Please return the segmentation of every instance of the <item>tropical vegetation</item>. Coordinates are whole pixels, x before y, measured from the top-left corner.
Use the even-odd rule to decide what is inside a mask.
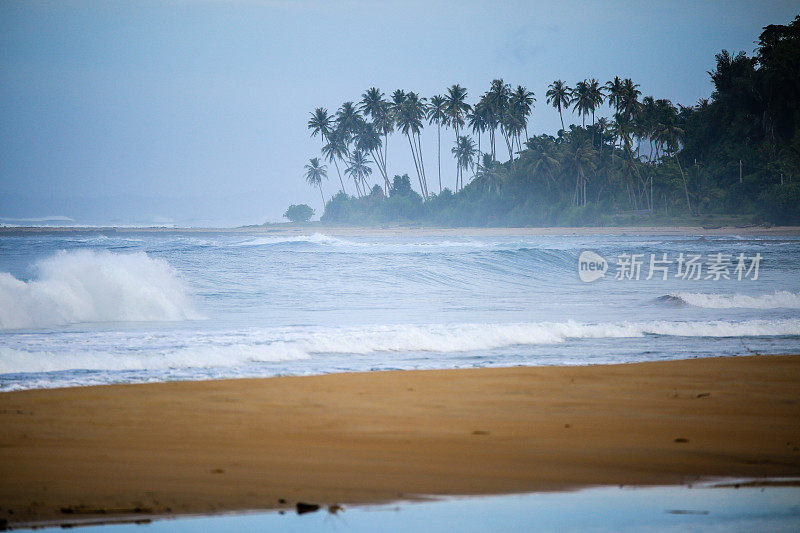
[[[297,205],[293,204],[288,207],[283,216],[291,222],[308,222],[316,211],[306,204],[301,204]]]
[[[341,190],[324,204],[323,221],[361,224],[390,222],[453,225],[558,225],[619,224],[728,215],[752,222],[800,223],[800,15],[787,25],[769,25],[760,34],[754,56],[723,50],[715,56],[715,68],[708,73],[714,89],[710,96],[686,107],[663,97],[643,95],[641,86],[629,78],[617,76],[605,83],[591,77],[571,85],[558,78],[548,85],[544,102],[558,111],[562,128],[554,135],[528,132],[537,98],[531,90],[496,79],[470,104],[468,89],[456,83],[430,99],[399,88],[388,95],[374,86],[365,91],[358,102],[348,101],[332,114],[322,107],[315,109],[308,122],[311,136],[321,136],[323,157],[336,168]],[[388,145],[398,137],[412,156],[413,171],[390,177]],[[436,173],[427,173],[422,137],[426,126],[434,127],[437,140]],[[305,168],[307,182],[320,189],[327,167],[314,157]],[[441,176],[442,141],[446,155],[455,158],[456,176]],[[353,196],[344,186],[348,176],[352,181]]]

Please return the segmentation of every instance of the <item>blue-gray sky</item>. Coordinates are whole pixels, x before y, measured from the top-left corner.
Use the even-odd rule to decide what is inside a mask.
[[[161,223],[226,225],[278,221],[289,203],[307,203],[321,212],[319,194],[304,183],[301,172],[309,157],[319,156],[320,141],[309,137],[306,124],[310,110],[321,105],[333,113],[343,101],[357,100],[367,87],[377,86],[387,93],[399,88],[430,96],[457,82],[467,87],[471,103],[498,77],[534,91],[537,99],[529,131],[553,133],[559,128],[558,113],[544,102],[547,85],[558,77],[573,84],[584,78],[632,77],[644,93],[687,105],[711,94],[708,72],[721,48],[751,53],[763,25],[788,23],[800,10],[796,1],[584,1],[532,2],[428,1],[382,2],[374,0],[266,1],[4,1],[0,2],[0,219],[64,216],[81,223]],[[407,142],[397,135],[389,142],[389,173],[414,173]],[[454,182],[455,168],[450,152],[454,132],[443,131],[442,169],[445,186]],[[435,179],[436,131],[431,126],[423,133],[423,151],[429,176]],[[323,190],[328,197],[340,188],[332,165]]]

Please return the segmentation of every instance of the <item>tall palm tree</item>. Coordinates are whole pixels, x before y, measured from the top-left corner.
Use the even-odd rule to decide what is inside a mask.
[[[428,199],[428,191],[425,176],[424,165],[422,159],[420,133],[423,126],[422,121],[425,116],[425,110],[424,99],[419,98],[415,92],[408,92],[397,106],[396,122],[400,130],[407,136],[418,177],[421,192],[424,198]]]
[[[322,148],[322,154],[328,161],[333,162],[337,170],[337,175],[339,172],[337,160],[343,160],[348,154],[347,146],[342,137],[342,133],[338,128],[331,131],[328,135],[328,141]],[[356,191],[359,196],[361,195],[360,190],[356,186]],[[341,174],[339,174],[340,179],[341,181]]]
[[[347,143],[351,141],[360,127],[362,118],[357,108],[353,102],[344,102],[337,112],[335,121],[337,129],[339,129],[343,140]]]
[[[609,107],[612,107],[617,112],[621,111],[621,107],[624,100],[624,89],[622,80],[616,75],[614,79],[606,83],[605,87],[608,96],[607,100]]]
[[[561,121],[562,129],[565,130],[562,111],[563,108],[568,108],[572,99],[572,91],[563,80],[556,80],[549,85],[546,94],[547,103],[551,105],[558,110]]]
[[[466,88],[462,87],[457,83],[448,88],[445,97],[445,108],[448,119],[448,124],[454,128],[456,138],[456,142],[458,142],[460,128],[465,124],[465,120],[467,113],[471,110],[471,106],[466,102],[467,94]],[[458,188],[458,174],[457,176],[456,191]]]
[[[383,135],[383,142],[379,144],[378,149],[374,152],[371,151],[376,164],[385,180],[385,184],[388,184],[388,173],[386,167],[386,162],[388,139],[388,134],[392,131],[394,121],[392,116],[390,103],[384,99],[384,95],[378,88],[372,87],[363,93],[361,103],[359,109],[366,117],[371,117],[373,130],[380,136]],[[386,193],[388,196],[388,187]],[[381,150],[380,145],[384,148]]]
[[[308,122],[308,127],[311,131],[311,137],[315,137],[318,133],[325,144],[325,142],[330,142],[330,135],[332,131],[333,124],[333,120],[330,116],[325,108],[318,107],[311,114],[311,116]],[[335,159],[333,159],[340,182],[342,188],[342,192],[346,192],[341,174]]]
[[[512,112],[518,115],[518,120],[522,122],[523,124],[526,136],[526,142],[528,139],[528,133],[527,129],[528,117],[530,116],[536,100],[534,92],[528,90],[519,84],[512,94],[511,97],[510,105]],[[518,149],[521,151],[520,139],[518,137]]]
[[[572,93],[572,98],[570,103],[573,107],[573,110],[577,111],[582,116],[582,125],[585,129],[585,117],[593,111],[594,107],[594,101],[591,92],[590,84],[588,80],[584,80],[577,83]]]
[[[473,140],[467,136],[459,136],[454,146],[451,150],[455,157],[457,162],[457,179],[456,190],[459,190],[459,183],[463,189],[463,171],[469,168],[474,162],[474,158],[476,151],[475,144]]]
[[[510,131],[513,131],[519,124],[517,120],[511,117],[509,111],[511,92],[511,87],[501,79],[496,79],[491,82],[490,90],[487,93],[487,98],[493,114],[496,120],[496,124],[500,124],[500,129],[510,153],[510,160],[513,160],[513,150],[509,138]],[[494,145],[493,147],[493,156],[494,154]]]
[[[595,123],[595,110],[603,103],[605,95],[604,92],[604,88],[600,85],[598,79],[592,78],[588,83],[588,94],[591,102],[592,124],[593,126]]]
[[[381,134],[377,131],[373,122],[369,122],[363,121],[359,130],[356,134],[354,141],[354,147],[362,152],[369,152],[373,159],[384,181],[385,191],[387,195],[391,186],[388,177],[383,159]]]
[[[427,108],[427,117],[430,123],[436,123],[437,127],[438,170],[439,192],[440,194],[442,192],[441,169],[441,125],[443,124],[447,125],[448,121],[448,116],[446,110],[446,102],[444,97],[440,95],[436,95],[431,98]]]
[[[367,164],[372,163],[360,149],[355,149],[349,160],[349,166],[345,169],[345,173],[350,175],[354,180],[362,185],[362,188],[365,192],[371,190],[368,184],[365,179],[372,173],[372,169]]]
[[[639,85],[634,83],[630,78],[623,79],[622,97],[620,111],[632,116],[637,112],[640,106],[638,99],[642,92],[638,90]]]
[[[473,133],[477,135],[478,140],[477,147],[477,154],[478,158],[482,157],[481,144],[481,134],[488,130],[488,105],[482,98],[473,108],[472,112],[469,113],[467,117],[468,123],[471,128]]]
[[[325,206],[325,201],[321,186],[322,179],[327,177],[326,165],[320,163],[319,158],[314,157],[309,160],[309,163],[304,166],[306,170],[305,174],[305,178],[309,185],[318,187],[321,195],[323,206],[323,213]]]
[[[495,132],[500,123],[501,117],[497,115],[496,110],[492,103],[492,99],[490,93],[487,91],[480,99],[475,106],[480,108],[480,115],[483,117],[482,120],[485,124],[485,130],[489,131],[490,151],[492,160],[496,160],[495,141]]]

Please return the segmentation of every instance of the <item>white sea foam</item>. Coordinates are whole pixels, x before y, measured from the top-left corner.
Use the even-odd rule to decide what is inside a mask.
[[[352,245],[353,243],[345,240],[318,233],[308,235],[286,236],[275,236],[257,237],[234,243],[233,246],[266,246],[289,243],[304,243],[326,245]]]
[[[254,362],[271,362],[307,359],[309,355],[295,349],[265,345],[231,344],[233,345],[196,345],[136,352],[111,352],[99,350],[84,351],[72,349],[61,351],[28,351],[5,347],[0,347],[0,374],[65,371],[70,370],[115,371],[160,370],[177,369],[223,367],[233,367]]]
[[[698,307],[718,309],[725,308],[743,308],[762,309],[785,308],[800,308],[800,293],[794,293],[787,291],[777,291],[773,293],[763,294],[754,296],[742,294],[687,293],[683,292],[668,295],[669,297],[679,299],[686,304]]]
[[[757,320],[741,322],[717,321],[663,321],[606,323],[552,322],[498,324],[404,325],[365,326],[337,328],[327,327],[292,327],[209,334],[196,334],[178,331],[153,335],[143,333],[97,332],[93,343],[85,349],[73,343],[70,334],[43,337],[39,343],[27,338],[0,348],[0,374],[64,371],[69,370],[124,371],[169,370],[199,368],[232,368],[250,364],[295,361],[333,356],[389,354],[428,353],[438,354],[484,352],[490,350],[530,345],[550,345],[581,339],[633,338],[654,335],[690,337],[800,336],[800,318],[773,321]]]
[[[63,251],[34,265],[37,277],[29,281],[20,280],[6,272],[0,274],[0,329],[43,327],[85,322],[130,321],[170,321],[201,318],[194,309],[186,288],[175,272],[166,261],[149,257],[145,253],[117,254],[104,251],[79,250],[67,252]]]

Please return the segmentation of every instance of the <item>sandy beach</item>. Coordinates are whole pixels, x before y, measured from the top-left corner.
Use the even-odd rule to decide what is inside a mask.
[[[389,372],[33,390],[0,394],[0,515],[9,525],[102,516],[159,515],[293,507],[298,502],[346,504],[387,501],[429,495],[479,494],[553,490],[592,485],[684,484],[711,477],[775,477],[800,475],[800,356],[750,356],[602,366],[489,368],[462,370]]]

